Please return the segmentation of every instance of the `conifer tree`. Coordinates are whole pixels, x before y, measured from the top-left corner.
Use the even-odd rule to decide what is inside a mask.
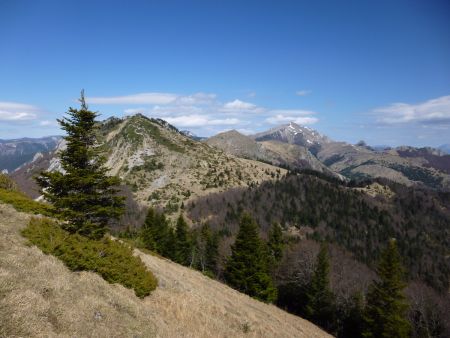
[[[396,337],[400,338],[409,336],[411,327],[406,317],[408,306],[403,291],[406,285],[404,281],[404,269],[401,263],[401,259],[397,248],[396,241],[393,239],[389,241],[387,248],[383,251],[376,271],[378,276],[379,280],[373,282],[369,289],[367,296],[367,304],[364,318],[366,326],[364,337]]]
[[[219,238],[217,233],[213,232],[208,224],[204,224],[200,229],[194,230],[191,234],[192,250],[191,248],[192,255],[191,259],[195,268],[203,272],[215,275],[217,272],[217,262],[219,254],[218,249]]]
[[[159,244],[156,239],[159,232],[157,220],[157,216],[156,212],[154,208],[149,208],[144,223],[141,228],[140,235],[141,239],[143,243],[146,248],[153,251],[158,252],[160,251]]]
[[[276,265],[279,261],[280,262],[283,256],[283,251],[284,247],[282,231],[281,227],[278,223],[274,223],[271,228],[269,235],[268,244],[267,242],[270,257],[272,261],[272,265]]]
[[[219,237],[217,233],[212,233],[212,235],[210,231],[210,235],[206,238],[205,253],[205,269],[208,271],[214,273],[212,274],[217,274],[217,266],[219,254],[218,248],[219,244]],[[206,225],[208,228],[209,230],[209,226]]]
[[[188,226],[181,213],[177,221],[176,225],[175,236],[175,253],[174,260],[178,263],[188,266],[190,264],[191,250],[191,243],[189,237],[189,233]]]
[[[258,225],[249,215],[245,214],[241,217],[240,226],[235,242],[232,246],[232,253],[226,264],[225,273],[225,279],[229,285],[238,290],[262,301],[271,302],[275,301],[277,296],[277,289],[274,287],[273,282],[268,272],[267,255],[262,242],[258,235]]]
[[[57,120],[61,127],[66,133],[65,139],[67,147],[59,153],[60,161],[63,171],[43,172],[36,180],[41,189],[45,199],[54,205],[55,209],[67,222],[62,223],[63,228],[72,233],[77,233],[95,239],[101,238],[107,230],[107,226],[110,220],[119,218],[124,210],[124,198],[117,195],[120,180],[116,177],[107,175],[107,170],[104,164],[106,159],[100,155],[96,138],[97,118],[98,114],[89,110],[84,98],[84,91],[82,91],[80,101],[81,109],[68,108],[67,117]]]
[[[335,306],[334,295],[331,290],[330,285],[329,273],[330,267],[328,252],[328,248],[326,244],[322,243],[317,258],[316,263],[311,282],[307,289],[306,295],[307,303],[305,309],[306,317],[329,332],[333,331],[335,322]]]
[[[352,337],[353,338],[361,338],[363,333],[364,325],[364,320],[363,316],[364,312],[363,296],[360,292],[356,292],[351,298],[345,306],[343,310],[340,315],[341,320],[340,329],[337,337],[340,338]]]
[[[141,238],[146,248],[154,251],[164,256],[172,259],[175,257],[174,238],[173,231],[169,225],[164,213],[158,212],[153,208],[149,208],[145,221],[141,229]]]

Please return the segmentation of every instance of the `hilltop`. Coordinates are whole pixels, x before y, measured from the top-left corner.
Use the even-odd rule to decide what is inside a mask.
[[[292,169],[311,169],[329,174],[333,176],[335,174],[324,165],[304,146],[287,142],[284,138],[265,140],[256,141],[253,137],[246,136],[234,130],[221,133],[204,141],[211,146],[222,150],[226,153],[234,155],[238,157],[261,161]]]
[[[205,276],[198,272],[161,258],[135,251],[158,278],[159,286],[151,295],[142,300],[136,297],[133,291],[116,284],[109,284],[96,274],[89,272],[72,272],[53,256],[44,255],[39,249],[26,245],[26,240],[18,233],[29,221],[30,215],[16,211],[10,206],[0,203],[0,269],[2,277],[0,284],[0,336],[56,336],[60,337],[83,336],[112,337],[295,337],[331,337],[309,322],[281,310],[273,305],[268,305],[257,301]]]
[[[133,190],[135,199],[142,204],[150,204],[165,207],[168,212],[175,212],[189,201],[212,192],[224,191],[232,187],[247,186],[282,177],[286,171],[273,165],[234,156],[190,138],[168,123],[159,119],[150,119],[142,115],[138,114],[121,119],[112,117],[100,123],[98,134],[98,146],[106,158],[110,174],[117,175]],[[57,149],[49,153],[38,157],[12,174],[22,190],[35,198],[39,195],[38,190],[31,178],[42,170],[58,170]],[[58,147],[64,147],[63,143]]]

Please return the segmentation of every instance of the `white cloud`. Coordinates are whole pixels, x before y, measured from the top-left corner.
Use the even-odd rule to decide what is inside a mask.
[[[156,104],[169,104],[174,102],[178,97],[178,95],[170,93],[147,92],[149,93],[142,93],[130,95],[123,96],[103,97],[90,97],[86,98],[87,103],[100,104]]]
[[[127,115],[132,115],[140,113],[140,114],[144,114],[149,112],[149,109],[143,108],[128,108],[130,109],[125,109],[124,112]]]
[[[252,129],[244,128],[240,128],[238,129],[237,130],[237,131],[245,135],[251,135],[256,133],[256,131]]]
[[[53,120],[43,120],[39,122],[39,125],[42,126],[56,126],[57,124],[57,122]]]
[[[223,107],[222,111],[226,112],[235,113],[251,112],[254,113],[262,112],[265,110],[262,108],[257,106],[257,105],[247,102],[242,101],[238,99],[233,100],[235,101],[231,101],[224,104]]]
[[[241,121],[235,118],[215,119],[210,116],[206,115],[197,115],[185,115],[173,117],[166,117],[165,120],[170,123],[178,127],[200,127],[204,126],[225,125],[238,125]]]
[[[431,124],[450,123],[450,95],[433,99],[417,104],[395,103],[388,106],[374,109],[373,112],[378,115],[377,120],[379,122],[387,124],[401,124],[410,123]]]
[[[308,125],[316,123],[320,120],[316,117],[310,115],[316,115],[316,112],[308,110],[294,109],[276,109],[270,111],[271,116],[268,117],[265,121],[271,124],[282,124],[292,122],[302,125]]]
[[[176,101],[176,104],[181,105],[197,105],[210,104],[212,103],[216,100],[217,94],[205,93],[199,92],[201,93],[196,93],[192,95],[184,96],[179,96]]]
[[[266,122],[277,125],[277,124],[281,124],[291,122],[293,122],[300,125],[310,125],[318,122],[319,120],[318,118],[309,116],[293,116],[289,115],[277,114],[266,119]]]
[[[198,130],[201,134],[211,132],[221,125],[223,129],[230,125],[247,134],[254,132],[249,128],[254,128],[257,123],[260,128],[266,124],[279,124],[293,121],[303,125],[316,123],[319,119],[313,116],[315,112],[309,110],[295,109],[269,109],[250,102],[243,101],[237,98],[224,103],[219,100],[216,94],[199,92],[189,95],[182,95],[170,93],[145,93],[113,97],[94,97],[86,99],[90,103],[104,104],[131,105],[123,112],[128,115],[140,113],[152,117],[159,117],[180,128],[188,128]]]
[[[156,105],[170,105],[168,104],[183,105],[208,104],[214,101],[216,98],[215,94],[201,92],[190,95],[180,95],[172,93],[148,92],[146,93],[141,93],[123,96],[99,97],[89,97],[85,100],[89,103],[98,104],[120,105],[127,104],[136,104],[143,105],[141,104]]]
[[[282,115],[301,116],[315,115],[316,113],[317,112],[306,110],[287,109],[277,109],[275,110],[271,110],[270,113],[275,114]]]
[[[300,90],[296,92],[296,95],[299,96],[306,96],[312,93],[312,91],[310,90]]]
[[[37,118],[37,112],[40,110],[36,107],[31,105],[19,103],[11,102],[0,102],[0,120],[5,121],[20,121],[33,120]]]

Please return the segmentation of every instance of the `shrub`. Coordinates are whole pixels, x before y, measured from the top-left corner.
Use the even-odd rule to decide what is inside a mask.
[[[15,182],[8,176],[4,174],[0,173],[0,189],[11,190],[17,190],[17,186]]]
[[[74,271],[93,271],[97,273],[110,283],[119,283],[128,288],[133,289],[138,297],[142,298],[150,294],[157,287],[157,281],[153,274],[147,270],[145,266],[139,257],[133,256],[132,248],[122,243],[110,239],[106,237],[100,240],[95,240],[76,234],[71,234],[60,228],[55,221],[48,219],[42,219],[32,218],[28,226],[21,233],[33,244],[40,248],[44,253],[53,255],[62,260],[68,268]]]
[[[50,205],[35,201],[31,199],[22,193],[17,191],[12,190],[8,190],[0,188],[0,201],[5,203],[10,204],[18,211],[44,215],[49,216],[53,216],[53,209],[51,205]]]

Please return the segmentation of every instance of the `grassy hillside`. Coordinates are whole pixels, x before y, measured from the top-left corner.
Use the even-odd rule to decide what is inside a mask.
[[[111,285],[96,274],[89,272],[72,272],[53,256],[44,255],[39,249],[25,245],[26,241],[19,233],[30,220],[31,215],[15,211],[11,206],[0,203],[0,302],[0,336],[52,336],[65,337],[80,336],[115,337],[328,337],[328,335],[309,322],[280,310],[274,306],[261,303],[208,278],[200,273],[163,259],[136,251],[143,261],[155,274],[159,281],[159,287],[149,296],[141,300],[130,290],[116,284]]]

